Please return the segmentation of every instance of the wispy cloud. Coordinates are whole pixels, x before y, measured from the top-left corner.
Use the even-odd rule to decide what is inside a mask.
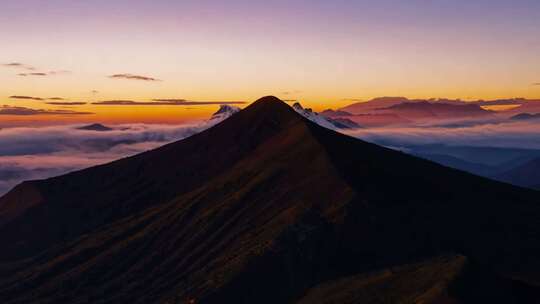
[[[119,79],[136,80],[153,82],[154,81],[162,81],[160,80],[152,77],[146,76],[138,75],[126,73],[121,73],[123,74],[116,74],[108,76],[110,78],[115,79]]]
[[[83,112],[67,110],[57,110],[39,109],[35,109],[24,107],[16,107],[5,105],[0,107],[0,115],[9,115],[22,116],[45,115],[83,115],[94,114],[90,112]]]
[[[92,105],[110,105],[133,106],[141,106],[139,105],[148,106],[161,106],[165,105],[172,106],[170,105],[179,106],[184,106],[207,105],[222,105],[226,104],[230,105],[237,104],[244,104],[247,102],[241,101],[191,101],[183,99],[154,99],[151,101],[144,101],[122,100],[112,100],[93,102]]]
[[[65,99],[61,97],[54,97],[48,98],[32,96],[20,95],[13,95],[8,97],[11,99],[28,100],[29,100],[41,101],[50,100],[54,102],[47,102],[47,104],[62,104],[62,101],[65,101]],[[65,103],[76,104],[85,104],[87,103],[73,102],[67,102]]]
[[[534,86],[540,86],[540,82],[536,83],[531,84]]]
[[[17,95],[13,95],[8,98],[12,99],[16,99],[29,100],[36,100],[40,101],[44,100],[44,98],[38,97],[29,96]]]
[[[20,73],[16,75],[24,77],[31,76],[39,76],[43,77],[44,76],[48,76],[48,74],[47,73],[39,72],[34,72],[30,73]]]
[[[69,74],[72,72],[65,70],[60,70],[58,71],[40,72],[22,73],[16,74],[19,76],[25,77],[30,76],[39,76],[43,77],[46,76],[51,76],[63,74]]]
[[[75,102],[63,101],[59,101],[57,102],[46,102],[46,104],[53,105],[70,106],[82,105],[86,105],[88,103],[86,102]]]
[[[25,64],[18,62],[13,62],[9,63],[1,64],[1,66],[11,68],[21,69],[30,71],[34,71],[35,69],[35,67]]]

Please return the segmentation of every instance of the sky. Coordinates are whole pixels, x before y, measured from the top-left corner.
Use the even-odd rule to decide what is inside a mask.
[[[182,1],[178,0],[101,0],[83,1],[61,0],[2,0],[0,12],[0,108],[0,126],[87,122],[122,123],[178,123],[206,117],[223,102],[250,102],[264,95],[275,95],[283,99],[300,99],[304,105],[317,109],[342,107],[354,100],[366,100],[379,96],[406,96],[412,98],[434,98],[488,99],[517,97],[540,98],[540,2],[536,0],[401,0],[366,1],[362,0],[217,1],[213,0]],[[161,105],[122,104],[92,104],[99,101],[124,100],[146,103],[161,99]],[[10,96],[27,96],[35,99],[10,98]],[[192,101],[188,106],[182,100]]]

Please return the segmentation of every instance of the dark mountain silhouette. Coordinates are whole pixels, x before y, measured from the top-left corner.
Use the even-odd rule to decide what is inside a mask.
[[[380,110],[385,111],[399,115],[408,119],[427,118],[455,118],[472,117],[487,116],[492,114],[492,112],[485,110],[478,105],[472,104],[456,104],[442,103],[423,101],[417,102],[405,102],[388,107],[379,109]]]
[[[540,193],[485,179],[352,138],[314,124],[274,97],[265,97],[212,128],[185,139],[139,155],[47,180],[25,182],[0,199],[0,302],[5,303],[355,303],[480,303],[538,303],[540,291]]]
[[[540,173],[540,158],[536,158],[532,160],[518,166],[500,174],[496,176],[497,179],[516,185],[525,187],[534,188],[540,190]]]
[[[110,131],[114,129],[98,123],[94,123],[94,124],[87,125],[85,126],[79,127],[76,129],[82,130],[95,131],[99,131],[103,132],[106,131]]]
[[[414,145],[406,145],[405,143],[389,141],[383,144],[387,146],[403,146],[414,155],[445,155],[460,159],[469,162],[492,167],[497,168],[501,171],[506,171],[521,165],[535,158],[540,157],[540,150],[519,148],[496,147],[482,146],[457,146],[442,144]]]
[[[529,120],[536,119],[540,120],[540,113],[533,114],[527,113],[520,113],[522,114],[518,114],[511,117],[512,120]]]
[[[417,156],[443,165],[452,168],[457,169],[468,172],[478,175],[487,177],[497,173],[499,169],[497,167],[471,162],[455,157],[447,155],[441,154],[418,154]]]

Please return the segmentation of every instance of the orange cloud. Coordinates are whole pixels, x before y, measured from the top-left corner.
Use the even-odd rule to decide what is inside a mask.
[[[95,114],[90,112],[82,112],[67,110],[55,110],[35,109],[23,107],[16,107],[5,105],[0,108],[0,115],[28,116],[39,115],[80,115]]]

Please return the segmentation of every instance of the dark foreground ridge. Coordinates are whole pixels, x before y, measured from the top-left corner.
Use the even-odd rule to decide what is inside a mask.
[[[339,134],[311,123],[275,97],[265,97],[214,127],[191,137],[136,156],[54,178],[23,183],[0,199],[0,303],[431,303],[538,303],[540,291],[540,196],[538,192],[484,179]]]

